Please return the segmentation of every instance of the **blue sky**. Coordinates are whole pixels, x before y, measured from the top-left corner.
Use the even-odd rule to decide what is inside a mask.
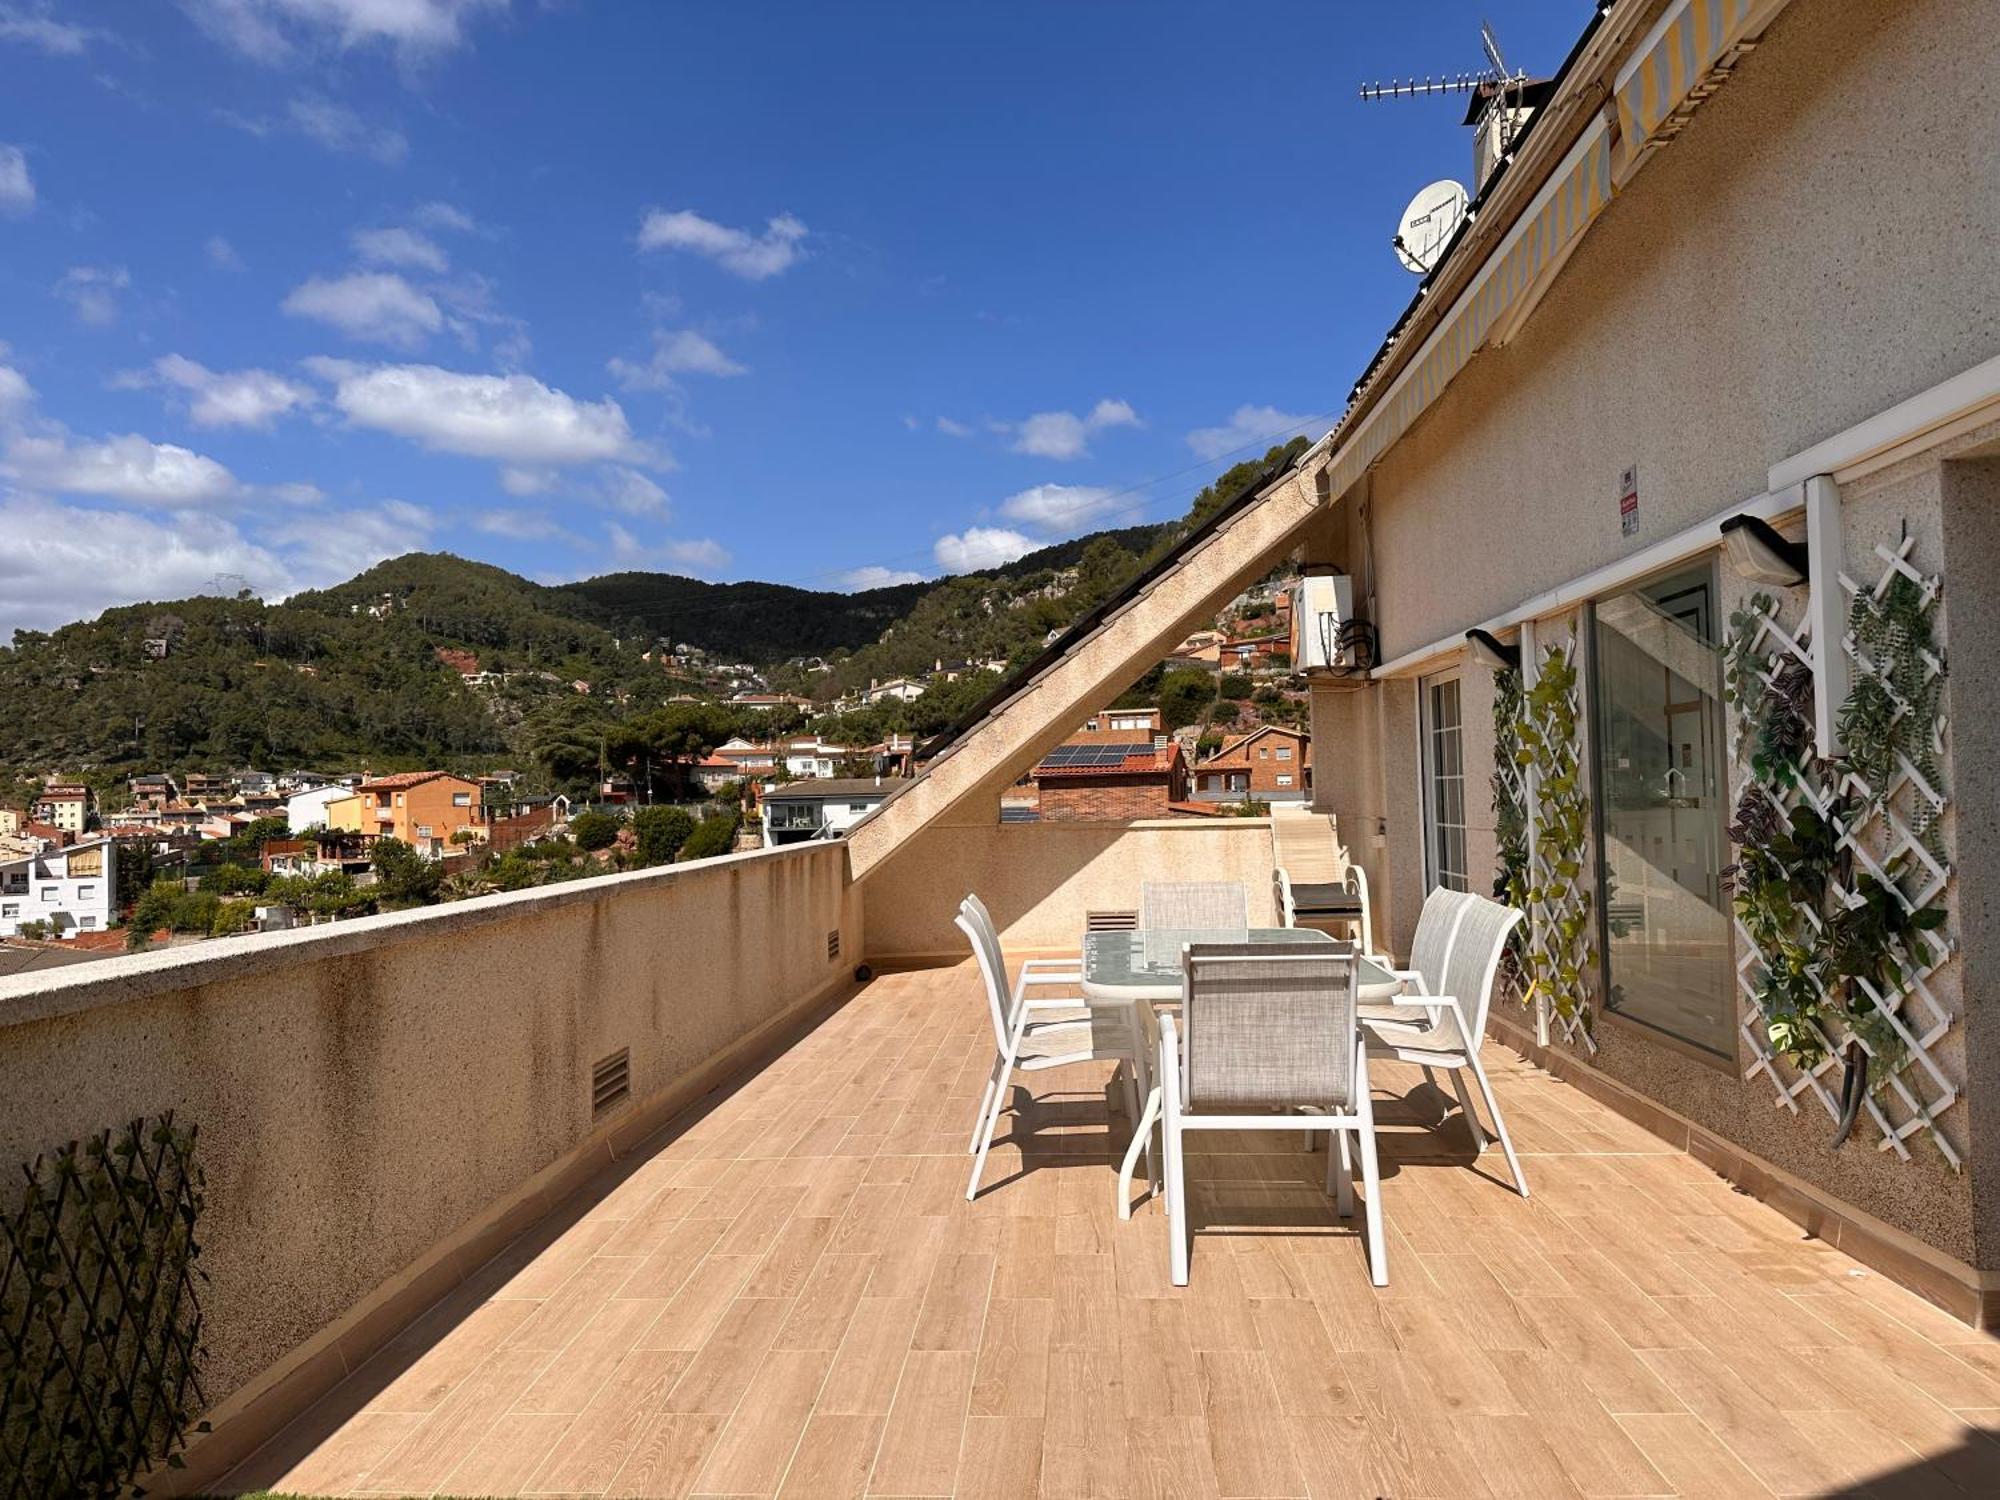
[[[635,567],[835,588],[978,567],[1077,531],[1170,518],[1220,468],[1296,430],[1322,431],[1413,285],[1387,244],[1403,204],[1427,180],[1471,172],[1458,99],[1361,104],[1362,80],[1478,68],[1481,9],[1492,11],[1512,61],[1540,73],[1556,66],[1588,15],[1584,0],[1484,8],[1469,4],[686,4],[599,0],[0,0],[0,634],[243,579],[266,596],[337,580],[403,550],[448,549],[552,581]]]

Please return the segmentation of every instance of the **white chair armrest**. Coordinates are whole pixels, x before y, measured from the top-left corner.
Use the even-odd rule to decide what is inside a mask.
[[[1059,968],[1081,972],[1082,961],[1080,957],[1063,957],[1061,958],[1032,958],[1024,960],[1021,965],[1022,972],[1035,972],[1043,970]]]
[[[1081,967],[1060,973],[1024,973],[1017,978],[1017,987],[1034,986],[1043,986],[1080,983],[1082,976]]]

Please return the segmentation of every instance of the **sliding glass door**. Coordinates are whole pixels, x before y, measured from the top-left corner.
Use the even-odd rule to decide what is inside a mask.
[[[1595,604],[1593,689],[1599,846],[1600,918],[1607,1009],[1711,1056],[1734,1057],[1734,1027],[1729,905],[1721,884],[1726,858],[1726,773],[1713,566],[1703,564]]]

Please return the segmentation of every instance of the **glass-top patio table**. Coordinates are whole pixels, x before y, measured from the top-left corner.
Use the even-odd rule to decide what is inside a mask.
[[[1116,1191],[1119,1218],[1129,1219],[1131,1181],[1141,1152],[1146,1150],[1161,1103],[1146,1062],[1154,1006],[1179,1002],[1182,997],[1183,953],[1190,944],[1217,943],[1278,944],[1300,942],[1335,942],[1329,934],[1306,928],[1240,928],[1236,929],[1149,929],[1085,933],[1083,943],[1081,988],[1087,1000],[1105,1008],[1121,1004],[1132,1006],[1134,1051],[1146,1100],[1119,1173]],[[1386,1001],[1400,992],[1404,983],[1385,966],[1356,953],[1356,993],[1358,1001]]]
[[[1309,928],[1242,928],[1236,929],[1161,929],[1086,933],[1083,941],[1082,990],[1090,1000],[1176,1002],[1182,995],[1182,952],[1191,944],[1222,943],[1274,944],[1292,942],[1336,941],[1327,934]],[[1356,991],[1360,1001],[1380,1001],[1401,991],[1403,982],[1381,964],[1357,954]]]

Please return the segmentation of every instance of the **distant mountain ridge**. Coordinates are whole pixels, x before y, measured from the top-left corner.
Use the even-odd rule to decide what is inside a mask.
[[[754,582],[716,584],[665,573],[619,573],[562,585],[542,585],[493,565],[432,552],[387,559],[345,582],[270,603],[246,594],[130,604],[48,632],[21,630],[0,654],[0,805],[18,806],[47,774],[82,775],[107,788],[136,770],[485,768],[534,762],[553,725],[591,739],[682,696],[724,696],[740,680],[712,670],[704,678],[656,647],[664,640],[755,667],[773,688],[810,697],[823,707],[874,678],[928,674],[936,662],[988,664],[912,704],[877,705],[866,724],[843,723],[850,733],[931,732],[955,692],[983,693],[1000,665],[1021,663],[1115,591],[1295,444],[1232,469],[1199,495],[1182,521],[1100,532],[1051,545],[993,570],[849,594]]]
[[[712,583],[670,573],[620,572],[558,586],[552,591],[578,603],[582,616],[616,632],[637,625],[649,633],[759,665],[868,646],[909,613],[919,600],[950,581],[950,577],[847,593],[760,582]],[[1143,554],[1174,528],[1173,522],[1093,533],[1038,549],[1011,563],[970,576],[1011,579],[1074,566],[1092,543],[1107,539],[1129,553]]]

